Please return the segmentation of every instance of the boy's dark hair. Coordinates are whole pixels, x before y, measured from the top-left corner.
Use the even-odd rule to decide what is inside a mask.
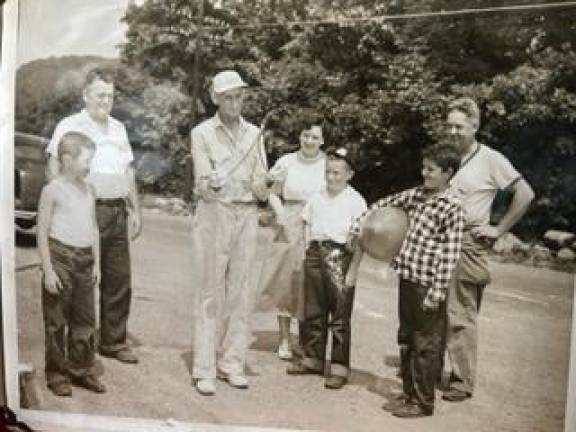
[[[452,101],[448,104],[447,111],[449,113],[452,111],[457,111],[463,113],[475,127],[479,127],[480,121],[480,112],[479,108],[477,104],[472,98],[468,97],[461,97]]]
[[[325,123],[325,122],[323,118],[319,115],[308,115],[300,121],[300,127],[301,125],[300,131],[308,130],[312,128],[313,126],[317,126],[321,128],[324,135]]]
[[[64,134],[60,140],[58,146],[58,159],[61,163],[64,155],[67,154],[76,159],[80,154],[83,148],[88,150],[95,151],[96,147],[94,142],[87,136],[81,133],[72,131]]]
[[[114,73],[112,69],[106,68],[94,68],[89,71],[86,75],[84,82],[83,88],[85,89],[92,84],[95,80],[100,80],[108,84],[114,84]]]
[[[337,160],[344,161],[348,167],[351,171],[355,171],[355,166],[350,156],[348,149],[343,147],[338,148],[331,148],[326,151],[327,160]]]
[[[461,156],[457,149],[453,146],[448,144],[437,144],[432,146],[428,147],[423,150],[423,159],[428,159],[438,166],[444,172],[448,170],[451,170],[453,176],[457,172],[460,166]]]

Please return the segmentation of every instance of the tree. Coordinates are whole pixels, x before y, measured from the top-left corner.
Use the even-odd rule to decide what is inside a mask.
[[[455,95],[469,94],[479,101],[483,114],[481,141],[504,152],[535,187],[539,199],[530,215],[522,220],[518,230],[536,236],[547,223],[562,230],[575,226],[574,187],[570,187],[562,170],[573,167],[576,109],[575,8],[409,19],[384,19],[388,15],[504,6],[505,0],[339,0],[335,1],[289,0],[148,0],[139,6],[131,5],[124,19],[128,27],[127,42],[122,48],[116,111],[126,123],[139,149],[159,149],[173,168],[160,179],[153,174],[146,185],[157,191],[183,194],[190,130],[195,123],[215,112],[207,92],[210,76],[223,68],[235,68],[252,85],[245,106],[246,118],[258,124],[268,111],[274,110],[268,123],[267,148],[271,162],[281,154],[296,147],[303,118],[316,113],[325,118],[327,146],[348,146],[359,168],[354,180],[358,188],[371,200],[420,182],[420,149],[443,139],[444,106]],[[194,79],[199,79],[202,85],[200,118],[191,119]],[[200,1],[204,1],[204,36],[198,41]],[[194,57],[201,46],[199,76],[193,77]],[[516,4],[532,4],[531,0],[519,0]],[[562,203],[569,196],[570,204]]]

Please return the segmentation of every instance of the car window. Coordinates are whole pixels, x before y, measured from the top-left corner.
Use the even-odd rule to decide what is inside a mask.
[[[16,145],[15,150],[14,149],[16,159],[28,159],[42,161],[45,157],[43,149],[37,146],[27,145]]]

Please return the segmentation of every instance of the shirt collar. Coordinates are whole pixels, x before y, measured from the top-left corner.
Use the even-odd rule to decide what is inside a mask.
[[[81,115],[83,116],[84,120],[88,122],[99,130],[101,130],[100,126],[94,121],[88,112],[86,108],[81,109]],[[107,116],[107,126],[111,128],[112,123],[110,120],[111,116]]]
[[[481,143],[475,141],[476,146],[471,152],[466,155],[465,155],[460,164],[459,170],[460,169],[472,160],[480,151],[482,147]]]
[[[441,196],[449,200],[456,200],[461,201],[462,191],[458,190],[451,186],[450,185],[441,195]]]
[[[448,188],[434,196],[435,199],[442,199],[450,201],[451,200],[460,200],[460,192],[452,187],[448,187]],[[420,186],[416,188],[416,194],[420,200],[425,201],[431,198],[426,198],[424,191],[424,186]]]
[[[332,200],[337,199],[342,196],[344,196],[349,193],[350,187],[350,186],[348,183],[345,188],[336,195],[334,196],[332,196],[328,193],[327,188],[324,188],[323,191],[322,191],[325,197],[326,198]]]
[[[213,124],[214,122],[214,127],[227,129],[227,128],[222,121],[217,111],[212,118]],[[247,121],[241,116],[240,117],[240,130],[242,131],[246,129],[247,125]]]

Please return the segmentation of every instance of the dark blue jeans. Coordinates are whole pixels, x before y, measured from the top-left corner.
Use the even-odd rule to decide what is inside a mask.
[[[127,323],[130,311],[131,299],[131,274],[126,202],[123,198],[113,200],[97,200],[96,211],[97,221],[100,234],[101,268],[100,299],[100,330],[99,347],[102,352],[113,353],[127,347]]]
[[[411,281],[401,279],[399,290],[399,317],[400,323],[399,342],[401,346],[401,371],[404,393],[416,400],[425,411],[432,413],[434,409],[435,389],[435,384],[441,373],[441,358],[443,334],[445,326],[445,319],[444,304],[436,311],[423,311],[423,304],[428,288]]]
[[[332,242],[312,242],[307,250],[304,265],[304,273],[305,277],[304,286],[305,291],[304,318],[300,323],[300,342],[302,346],[304,356],[303,363],[308,367],[318,370],[323,370],[326,354],[327,333],[329,327],[332,332],[331,375],[348,376],[350,364],[351,318],[355,287],[344,287],[344,279],[351,260],[351,254],[345,250],[345,246]]]
[[[69,375],[76,376],[85,376],[93,373],[95,345],[94,337],[95,331],[95,319],[94,286],[92,280],[94,260],[91,247],[81,248],[69,246],[55,239],[49,239],[49,247],[52,265],[62,284],[62,291],[56,294],[48,293],[43,284],[42,297],[42,302],[45,331],[45,368],[48,385],[69,380]]]

